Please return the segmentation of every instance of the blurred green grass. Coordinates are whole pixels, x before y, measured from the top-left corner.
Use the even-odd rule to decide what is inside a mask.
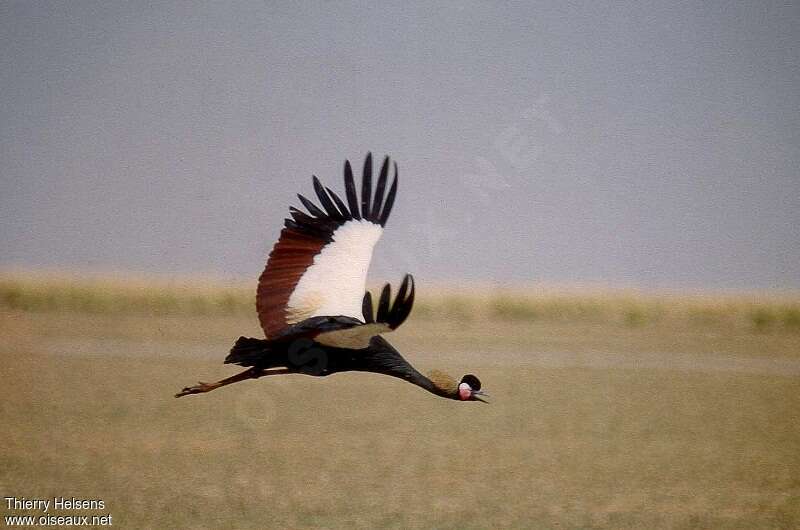
[[[468,325],[476,320],[523,323],[544,322],[563,322],[617,325],[635,328],[664,324],[675,327],[747,329],[754,332],[779,331],[800,333],[800,297],[793,293],[701,294],[643,292],[627,290],[570,290],[560,293],[551,289],[465,288],[456,292],[435,287],[419,292],[413,313],[418,317],[436,321],[457,321]],[[254,307],[254,286],[238,284],[230,286],[217,282],[204,282],[175,284],[143,281],[69,280],[62,278],[27,278],[0,275],[0,308],[40,312],[72,312],[90,314],[119,314],[203,316],[240,316],[252,314]]]
[[[41,280],[10,278],[0,278],[0,307],[14,310],[35,311],[74,312],[92,314],[144,314],[167,315],[238,315],[252,312],[254,308],[253,291],[240,287],[228,287],[216,285],[206,287],[198,286],[192,288],[136,282],[132,283],[84,280]]]

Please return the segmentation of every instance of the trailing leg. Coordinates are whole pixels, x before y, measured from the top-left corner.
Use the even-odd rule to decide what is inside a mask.
[[[279,369],[267,370],[256,367],[252,367],[245,371],[225,379],[212,383],[206,383],[200,382],[196,385],[191,387],[186,387],[181,391],[175,395],[176,398],[192,394],[205,393],[230,384],[250,379],[255,379],[264,376],[291,373],[290,369]]]

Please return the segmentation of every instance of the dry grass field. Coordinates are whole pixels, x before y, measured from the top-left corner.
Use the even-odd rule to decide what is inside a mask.
[[[436,368],[455,374],[478,373],[491,397],[491,405],[445,401],[403,382],[368,374],[340,374],[322,380],[299,375],[249,381],[205,395],[174,399],[173,394],[186,384],[228,376],[235,370],[220,363],[235,337],[259,334],[248,287],[47,280],[7,276],[0,280],[0,351],[4,380],[0,390],[0,489],[5,497],[103,499],[116,527],[129,528],[795,528],[800,527],[800,306],[797,295],[682,295],[678,293],[453,291],[443,289],[422,298],[410,321],[391,340],[423,371]],[[3,503],[3,515],[40,512],[8,510]]]

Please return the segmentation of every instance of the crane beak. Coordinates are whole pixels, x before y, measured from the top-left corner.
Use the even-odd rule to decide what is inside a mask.
[[[485,400],[480,397],[481,396],[489,397],[489,395],[482,391],[473,391],[472,394],[472,398],[475,400],[488,404],[489,402]]]

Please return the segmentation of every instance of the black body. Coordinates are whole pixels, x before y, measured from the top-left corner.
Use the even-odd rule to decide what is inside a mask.
[[[443,397],[452,397],[449,392],[434,385],[432,381],[414,369],[390,343],[380,336],[373,336],[368,347],[361,349],[339,348],[321,344],[311,338],[322,331],[330,331],[347,328],[363,324],[356,320],[348,317],[314,317],[289,328],[284,335],[269,340],[243,337],[236,342],[225,362],[265,370],[273,368],[287,368],[293,372],[316,376],[325,376],[340,372],[353,371],[373,372],[399,378],[412,383]]]

